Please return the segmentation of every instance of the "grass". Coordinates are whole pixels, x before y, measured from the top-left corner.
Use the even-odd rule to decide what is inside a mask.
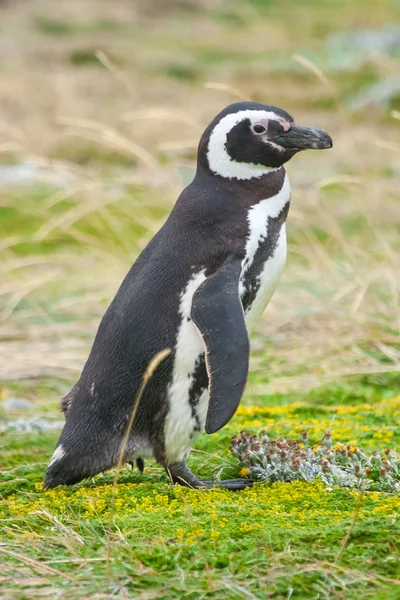
[[[29,582],[39,577],[40,585],[57,591],[57,597],[106,597],[107,546],[110,550],[109,594],[124,594],[128,597],[204,597],[233,598],[246,594],[250,597],[296,598],[315,597],[375,597],[397,598],[400,565],[398,516],[400,501],[398,495],[366,492],[346,547],[342,547],[359,501],[359,491],[336,488],[327,492],[323,484],[302,483],[262,485],[237,494],[219,490],[202,492],[172,486],[161,468],[150,461],[143,475],[124,467],[114,492],[112,472],[70,488],[41,492],[43,472],[53,450],[58,433],[19,434],[8,432],[2,438],[0,491],[3,499],[0,509],[4,562],[2,567],[5,589],[12,590],[19,586],[23,598],[41,594],[41,588]],[[400,437],[400,398],[393,397],[382,398],[379,382],[353,380],[332,391],[331,406],[322,402],[330,394],[328,389],[317,390],[293,402],[292,394],[260,397],[258,404],[242,406],[233,420],[220,433],[201,438],[190,458],[190,466],[203,477],[239,475],[239,467],[228,451],[230,436],[242,429],[256,432],[265,427],[272,436],[298,437],[301,429],[306,427],[312,442],[320,441],[324,430],[331,426],[334,439],[368,448],[398,448]],[[57,391],[58,382],[42,382],[43,389]],[[391,384],[398,388],[398,377]]]
[[[0,89],[0,419],[60,419],[57,402],[78,377],[101,316],[134,259],[162,224],[178,194],[192,177],[197,143],[202,129],[223,106],[241,97],[279,105],[293,113],[299,123],[325,128],[335,140],[330,152],[299,154],[288,167],[294,195],[288,226],[289,257],[283,279],[252,340],[251,372],[243,404],[235,418],[216,436],[201,436],[190,458],[190,466],[203,477],[237,475],[239,468],[228,451],[230,437],[242,429],[295,437],[303,426],[316,442],[330,425],[334,440],[367,448],[399,448],[400,324],[398,260],[399,146],[399,99],[394,95],[386,105],[351,111],[352,99],[369,86],[396,77],[399,59],[396,50],[359,54],[350,38],[342,51],[339,38],[359,29],[378,29],[396,20],[397,2],[390,0],[366,7],[364,2],[265,1],[223,2],[198,0],[134,3],[130,0],[54,3],[47,0],[26,3],[1,3],[0,36],[4,53],[4,80]],[[397,599],[400,585],[399,496],[337,489],[303,483],[264,485],[236,494],[187,490],[171,486],[161,468],[150,460],[143,475],[124,467],[115,491],[111,472],[69,489],[41,492],[44,471],[59,434],[55,429],[20,434],[6,429],[0,437],[0,598],[270,598]],[[4,409],[8,397],[31,399],[33,409],[17,415]]]

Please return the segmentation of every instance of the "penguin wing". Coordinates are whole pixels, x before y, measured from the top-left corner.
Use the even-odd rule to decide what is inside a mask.
[[[206,364],[209,381],[209,403],[205,428],[206,432],[210,434],[219,430],[230,420],[237,410],[246,384],[249,365],[249,339],[246,327],[243,309],[239,293],[239,279],[241,268],[241,260],[234,259],[224,265],[221,270],[207,278],[199,287],[195,293],[192,302],[191,315],[194,323],[201,333],[206,347]]]

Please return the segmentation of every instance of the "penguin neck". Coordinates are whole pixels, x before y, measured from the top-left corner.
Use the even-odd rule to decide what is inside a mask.
[[[238,195],[250,206],[276,195],[280,192],[284,185],[286,177],[286,169],[282,166],[275,170],[268,171],[260,176],[247,179],[227,178],[214,173],[209,169],[208,165],[204,165],[199,162],[197,168],[195,179],[199,178],[207,180],[209,184],[216,188],[223,188],[233,194]]]

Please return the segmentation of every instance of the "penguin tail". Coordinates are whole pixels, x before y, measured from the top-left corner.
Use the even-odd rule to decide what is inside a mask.
[[[43,489],[48,489],[56,487],[60,485],[72,485],[90,476],[90,473],[81,468],[78,463],[73,460],[72,456],[68,455],[62,444],[59,444],[56,448],[46,472],[43,484]]]
[[[69,486],[77,483],[83,480],[94,476],[115,466],[116,461],[105,453],[96,456],[90,453],[85,455],[75,452],[70,452],[60,443],[56,448],[46,472],[43,484],[43,489],[48,489],[63,485]]]
[[[44,490],[61,485],[72,485],[109,469],[118,462],[118,447],[117,438],[113,438],[105,431],[99,428],[95,429],[74,426],[71,420],[67,420],[46,472],[43,485]],[[95,430],[97,435],[92,435]]]

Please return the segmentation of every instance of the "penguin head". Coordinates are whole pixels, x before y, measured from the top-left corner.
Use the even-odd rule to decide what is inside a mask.
[[[239,102],[230,105],[217,115],[204,132],[199,145],[198,161],[200,165],[207,168],[214,174],[225,178],[244,179],[256,178],[278,169],[298,152],[307,149],[323,149],[332,147],[332,138],[322,130],[295,125],[292,116],[280,108],[251,102]]]

